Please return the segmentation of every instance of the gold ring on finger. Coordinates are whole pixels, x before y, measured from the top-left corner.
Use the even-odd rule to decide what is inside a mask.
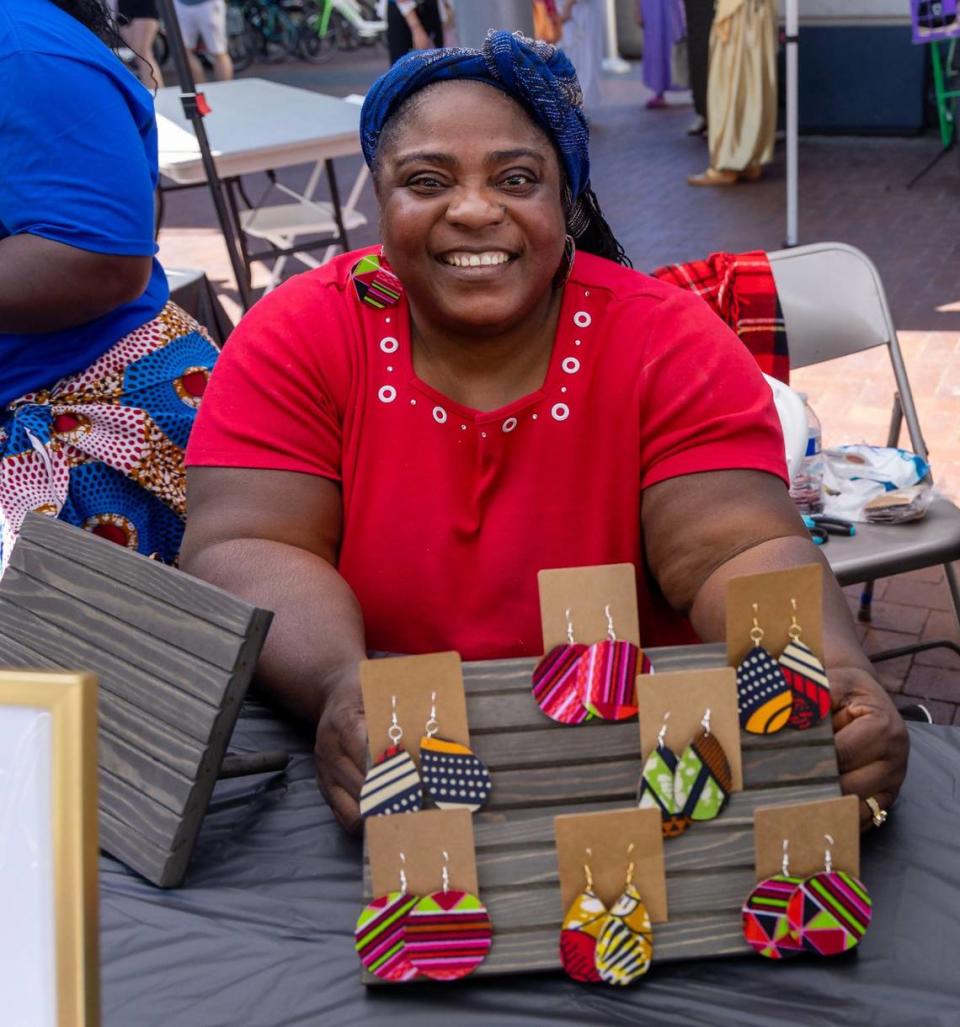
[[[864,799],[871,812],[872,816],[872,821],[875,827],[880,827],[888,820],[888,812],[881,808],[875,797],[871,796]]]

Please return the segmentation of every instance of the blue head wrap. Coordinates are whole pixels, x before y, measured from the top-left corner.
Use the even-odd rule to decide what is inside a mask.
[[[503,31],[490,31],[482,49],[453,48],[411,52],[400,59],[374,83],[367,95],[361,112],[360,131],[363,154],[368,165],[373,166],[380,133],[392,113],[409,97],[432,83],[449,80],[469,80],[485,82],[500,89],[521,104],[550,137],[559,152],[574,200],[588,187],[589,178],[588,127],[582,111],[582,93],[574,68],[562,51],[551,45]]]

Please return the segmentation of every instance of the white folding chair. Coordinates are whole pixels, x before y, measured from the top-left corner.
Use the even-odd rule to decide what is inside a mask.
[[[866,255],[854,247],[839,243],[821,243],[768,253],[785,322],[791,367],[798,368],[880,346],[887,347],[896,391],[892,391],[894,413],[887,445],[896,445],[905,420],[912,450],[927,460],[927,452],[895,328],[878,271]],[[960,558],[960,509],[947,499],[937,498],[921,521],[897,525],[858,524],[854,538],[834,538],[823,551],[841,585],[868,582],[925,567],[943,564],[957,620],[960,624],[960,592],[951,562]],[[960,653],[960,648],[953,642],[932,641],[874,655],[872,659],[887,658],[945,645]]]

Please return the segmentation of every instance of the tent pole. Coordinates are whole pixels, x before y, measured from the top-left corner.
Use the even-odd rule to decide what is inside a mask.
[[[798,242],[798,0],[786,0],[785,12],[786,18],[786,140],[787,184],[786,211],[786,247],[796,246]]]

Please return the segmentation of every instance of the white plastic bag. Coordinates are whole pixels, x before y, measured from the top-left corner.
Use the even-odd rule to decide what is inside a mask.
[[[929,474],[929,466],[922,458],[906,450],[857,444],[832,448],[824,451],[824,513],[829,516],[854,521],[866,522],[864,507],[872,499],[895,490],[920,484]]]

